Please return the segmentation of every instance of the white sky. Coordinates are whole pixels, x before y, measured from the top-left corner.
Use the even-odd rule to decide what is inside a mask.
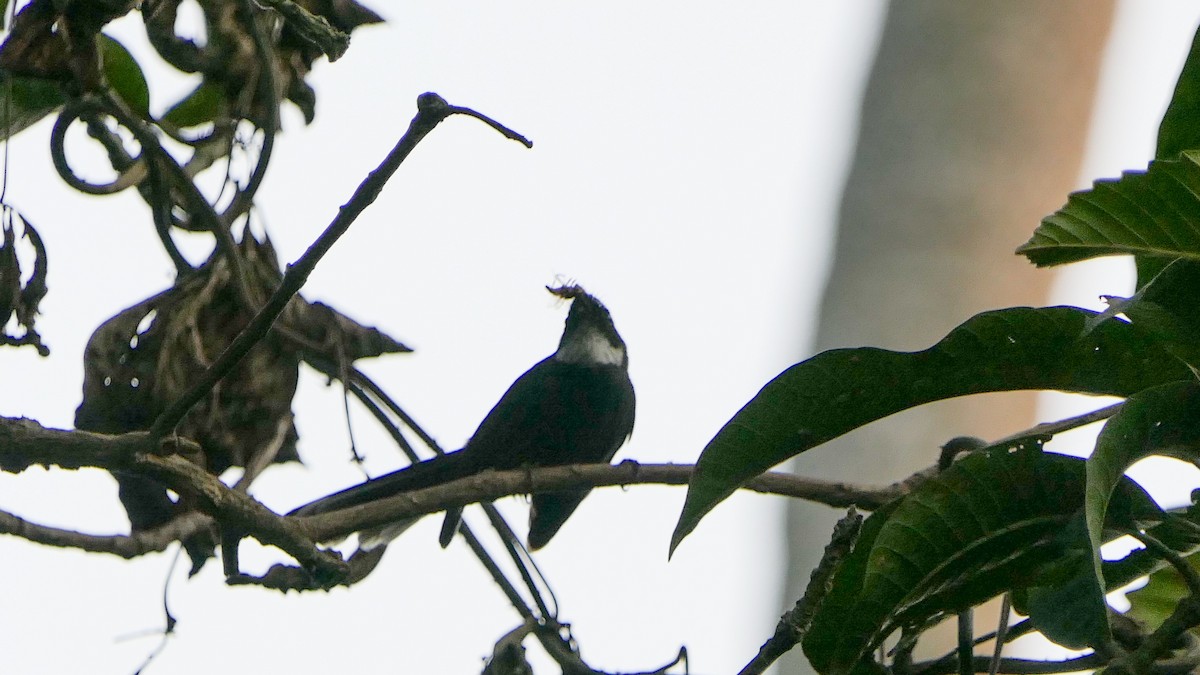
[[[640,398],[634,438],[617,458],[691,462],[708,439],[760,386],[805,352],[862,84],[882,15],[881,0],[840,3],[508,3],[470,1],[375,6],[391,23],[361,30],[343,61],[317,67],[318,123],[308,128],[290,111],[259,202],[282,260],[295,260],[402,133],[426,89],[497,118],[535,140],[531,152],[467,118],[450,119],[425,140],[375,203],[319,266],[305,292],[414,346],[417,354],[361,363],[447,447],[459,447],[514,377],[555,348],[565,311],[541,288],[559,275],[576,279],[606,302],[631,350],[631,373]],[[610,671],[657,668],[686,644],[694,672],[736,672],[753,654],[777,621],[779,506],[764,497],[738,496],[715,510],[667,563],[667,542],[685,493],[678,487],[596,491],[539,557],[590,664]],[[439,550],[432,517],[398,540],[371,579],[348,590],[300,595],[224,586],[217,563],[189,582],[177,577],[169,592],[178,632],[149,673],[318,671],[471,673],[519,618],[461,542]],[[41,360],[30,350],[0,350],[0,413],[69,428],[81,388],[81,352],[91,329],[113,313],[171,284],[171,270],[137,198],[84,198],[65,187],[49,167],[45,123],[22,134],[11,146],[8,198],[40,228],[50,250],[52,287],[38,326],[55,353]],[[161,627],[160,593],[171,555],[153,555],[131,562],[0,538],[0,665],[12,673],[131,673],[158,640],[120,638]],[[1200,11],[1184,2],[1127,3],[1104,90],[1087,177],[1145,165],[1157,120]],[[281,511],[359,479],[350,463],[339,393],[309,373],[296,406],[306,467],[275,468],[260,480],[255,495]],[[101,534],[126,527],[111,478],[100,472],[0,474],[0,507],[34,520]],[[400,454],[357,412],[354,430],[375,474],[400,465]],[[259,572],[283,554],[243,547],[243,564]],[[177,83],[151,92],[159,111],[189,87]],[[519,526],[527,508],[517,499],[501,504]],[[1091,303],[1111,277],[1069,301]],[[209,243],[198,237],[188,249],[201,257]],[[120,28],[123,36],[137,33],[137,16]]]

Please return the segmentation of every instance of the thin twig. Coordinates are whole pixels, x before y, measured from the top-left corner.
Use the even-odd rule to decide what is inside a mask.
[[[537,622],[538,618],[533,611],[524,601],[520,594],[498,566],[474,533],[464,524],[460,531],[464,540],[487,570],[497,584],[524,620]]]
[[[1181,636],[1185,635],[1188,631],[1200,624],[1200,598],[1194,595],[1187,595],[1179,601],[1172,612],[1154,632],[1150,634],[1136,650],[1113,661],[1105,672],[1139,674],[1149,672],[1157,657],[1169,651],[1173,645],[1177,645]],[[1187,672],[1191,671],[1196,666],[1193,662]]]
[[[352,383],[346,386],[346,390],[356,398],[381,425],[401,450],[404,455],[413,463],[421,461],[415,449],[404,436],[398,426],[394,424],[377,402],[359,385]],[[361,464],[360,459],[355,451],[354,463]],[[347,408],[346,413],[348,427],[349,425],[349,411]]]
[[[1032,622],[1028,619],[1023,619],[1009,628],[1001,636],[996,632],[990,632],[975,638],[973,645],[977,646],[994,639],[1004,644],[1010,643],[1018,638],[1031,633],[1036,630]],[[942,657],[925,662],[927,667],[931,664],[946,662],[952,666],[957,658],[957,650],[946,653]]]
[[[401,422],[416,434],[419,439],[437,455],[442,455],[446,452],[434,438],[430,435],[405,411],[368,376],[356,368],[348,368],[348,374],[352,382],[362,387],[395,415],[399,418]],[[415,455],[411,455],[409,460],[418,461]]]
[[[296,262],[288,267],[279,286],[262,308],[193,387],[158,417],[150,430],[153,436],[162,437],[175,427],[188,411],[201,399],[262,339],[293,296],[299,291],[319,261],[357,218],[378,196],[387,182],[420,141],[448,116],[460,111],[436,94],[426,93],[417,98],[418,112],[405,133],[380,166],[370,173],[322,234]]]
[[[997,627],[995,634],[995,645],[990,666],[989,664],[988,675],[997,675],[1004,648],[1006,635],[1008,631],[1011,612],[1011,593],[1003,593]]]
[[[159,642],[133,674],[140,675],[165,649],[170,638],[174,633],[177,620],[170,611],[168,594],[170,583],[184,547],[180,546],[176,551],[171,561],[163,584],[162,603],[165,620],[164,627],[160,634]]]
[[[524,136],[514,130],[483,114],[469,108],[458,106],[449,106],[450,114],[460,114],[475,118],[490,126],[495,130],[503,135],[508,139],[516,141],[528,148],[533,148],[533,142]]]
[[[1042,423],[1027,429],[1010,435],[989,444],[988,448],[994,448],[1011,444],[1015,442],[1037,437],[1051,437],[1067,431],[1109,418],[1116,414],[1125,403],[1122,401],[1090,412],[1053,422]]]
[[[491,503],[483,503],[483,507],[492,525],[503,541],[542,616],[554,616],[557,612],[557,600],[545,577],[502,515]],[[400,430],[380,407],[377,398],[394,412],[401,410],[397,403],[383,392],[370,378],[358,371],[354,371],[356,381],[348,385],[350,390],[394,439],[411,462],[416,463],[421,459],[404,437]],[[405,414],[407,426],[422,438],[428,439],[427,444],[436,454],[445,454],[442,450],[424,430]],[[542,580],[549,594],[554,610],[549,609],[532,575]],[[480,560],[489,571],[500,570],[494,560]],[[473,548],[476,555],[490,555],[481,547]],[[517,609],[523,616],[529,610],[522,600],[522,606]],[[346,377],[346,372],[341,372],[340,377]],[[465,523],[460,523],[460,529],[465,527]]]
[[[275,564],[262,576],[249,575],[240,572],[226,580],[229,585],[252,585],[283,592],[292,591],[330,590],[330,581],[315,578],[311,572],[304,568],[281,564]],[[367,551],[359,550],[346,561],[347,570],[344,576],[336,580],[335,585],[348,587],[362,581],[375,569],[386,549],[384,545]]]
[[[957,657],[959,675],[973,675],[974,670],[973,665],[973,644],[974,632],[973,609],[969,608],[957,613]]]
[[[1091,670],[1103,666],[1108,660],[1104,657],[1094,653],[1069,659],[1055,661],[1026,659],[1002,658],[1000,665],[1000,672],[1022,675],[1038,675],[1058,673],[1066,673]],[[950,675],[958,670],[956,660],[940,659],[936,661],[914,664],[912,672],[916,675]],[[991,657],[979,656],[973,658],[972,666],[973,672],[985,672],[990,666]]]
[[[257,123],[263,134],[263,141],[255,165],[245,187],[239,190],[219,219],[227,230],[239,216],[249,209],[265,175],[272,154],[279,123],[280,94],[276,83],[275,50],[269,45],[251,0],[241,0],[241,7],[246,16],[247,29],[255,46],[258,63],[259,104],[266,117]]]
[[[159,527],[129,535],[93,535],[56,527],[34,523],[7,512],[0,511],[0,534],[10,534],[42,545],[77,549],[89,552],[110,554],[126,559],[132,559],[151,553],[165,551],[173,544],[210,527],[213,522],[212,517],[196,512],[191,512],[180,516]]]
[[[555,609],[551,610],[543,597],[532,573],[537,572],[538,577],[544,579],[539,569],[526,564],[526,560],[532,562],[532,558],[495,507],[489,503],[484,503],[490,522],[500,535],[500,539],[532,597],[542,617],[551,618],[557,615],[557,602],[555,598]],[[465,522],[460,520],[459,527]]]
[[[804,593],[794,606],[781,617],[772,636],[760,648],[756,656],[740,671],[739,675],[758,675],[766,671],[776,660],[799,644],[808,630],[813,618],[830,590],[834,577],[842,562],[851,552],[860,532],[863,519],[852,506],[845,517],[836,524],[830,542],[826,547],[820,561],[812,573]]]
[[[1125,529],[1124,533],[1136,539],[1157,555],[1170,564],[1183,579],[1190,593],[1194,597],[1200,598],[1200,573],[1180,555],[1161,541],[1149,533],[1133,529]]]
[[[514,543],[509,548],[511,554],[514,550],[520,555],[513,558],[514,563],[522,570],[522,575],[528,586],[531,595],[545,616],[557,618],[559,611],[559,601],[549,581],[534,558],[494,504],[489,502],[481,504],[493,527],[504,541]],[[540,582],[549,598],[548,604],[542,597],[542,590],[526,571],[527,567]]]

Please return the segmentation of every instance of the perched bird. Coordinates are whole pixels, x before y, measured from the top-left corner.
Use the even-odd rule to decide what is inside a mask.
[[[462,449],[362,483],[295,510],[290,515],[306,516],[340,510],[405,492],[430,487],[485,471],[610,461],[632,432],[635,413],[635,393],[629,377],[627,349],[604,305],[577,285],[547,289],[572,303],[557,350],[524,373],[507,390]],[[587,495],[587,489],[532,494],[528,540],[529,549],[538,549],[548,542]],[[386,542],[413,523],[408,520],[374,536],[360,535],[364,549]],[[440,539],[445,547],[457,530],[462,509],[448,511]]]

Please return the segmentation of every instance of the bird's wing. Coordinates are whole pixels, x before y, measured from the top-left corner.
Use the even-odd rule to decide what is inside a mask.
[[[547,466],[608,461],[631,433],[634,415],[633,391],[626,370],[613,366],[584,366],[560,363],[550,357],[540,362],[516,380],[483,421],[463,450],[477,469],[512,469],[530,466]]]

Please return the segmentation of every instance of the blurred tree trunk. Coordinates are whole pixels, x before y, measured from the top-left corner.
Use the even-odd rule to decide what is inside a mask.
[[[1052,275],[1011,254],[1029,236],[1041,217],[1059,207],[1076,183],[1103,49],[1114,9],[1111,1],[908,0],[891,3],[864,98],[857,148],[842,200],[834,262],[819,319],[816,349],[869,345],[905,350],[925,349],[966,318],[989,308],[1042,304]],[[888,483],[935,462],[939,445],[956,435],[971,435],[993,439],[1033,423],[1035,399],[1032,394],[1002,394],[932,405],[877,423],[799,458],[794,466],[800,474],[869,483]],[[801,593],[838,514],[829,509],[794,501],[789,508],[787,530],[790,546],[784,605],[790,607]],[[797,649],[782,664],[780,673],[811,672]],[[982,633],[989,618],[976,619]]]

